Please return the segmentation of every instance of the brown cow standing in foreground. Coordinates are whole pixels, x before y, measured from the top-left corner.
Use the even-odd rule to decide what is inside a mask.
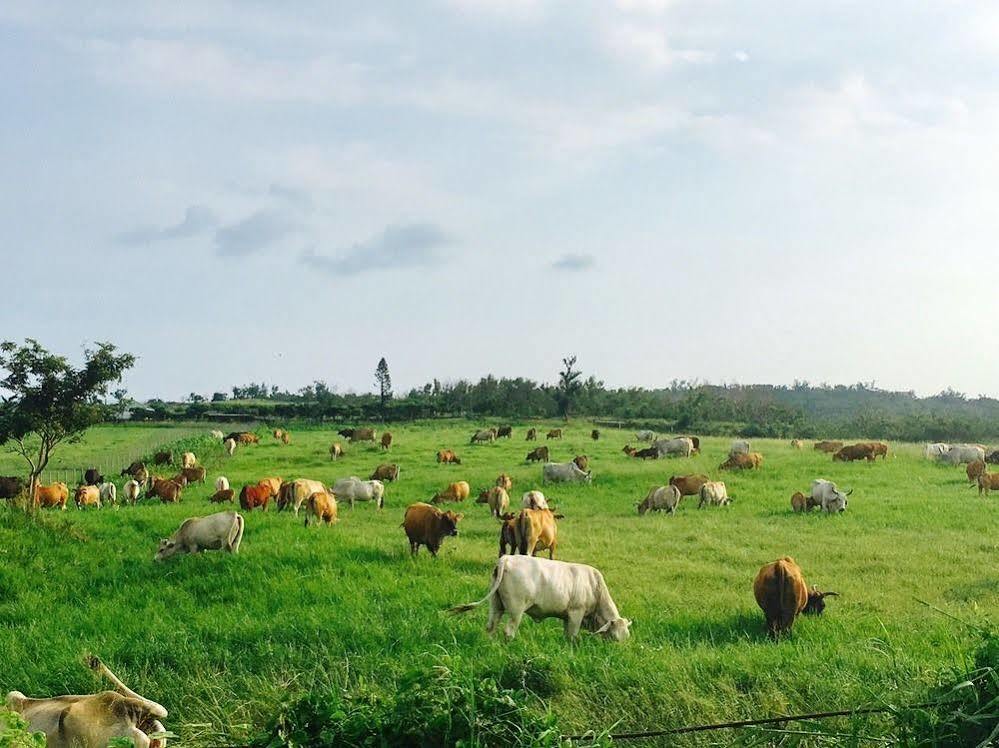
[[[837,596],[835,592],[819,592],[815,586],[809,591],[800,568],[792,558],[786,556],[762,567],[755,578],[753,586],[756,601],[764,613],[769,634],[775,639],[790,630],[798,613],[821,614],[824,609],[824,598],[828,596]]]
[[[412,556],[417,555],[420,545],[426,546],[432,556],[436,557],[445,537],[458,535],[457,523],[463,518],[463,514],[456,514],[452,511],[443,512],[435,507],[422,502],[417,502],[407,507],[402,525],[409,541]]]
[[[159,719],[166,719],[168,712],[164,707],[139,695],[125,686],[97,657],[88,656],[85,663],[91,670],[107,678],[114,686],[116,690],[84,695],[70,695],[47,698],[29,698],[17,690],[7,693],[6,708],[18,714],[27,722],[29,731],[44,733],[48,748],[103,748],[112,740],[119,738],[129,739],[138,748],[163,748],[166,742],[165,738],[150,739],[149,735],[167,732]]]

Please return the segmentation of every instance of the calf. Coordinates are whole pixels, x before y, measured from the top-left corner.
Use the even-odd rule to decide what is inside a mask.
[[[400,471],[398,465],[394,464],[380,464],[370,476],[370,480],[377,480],[393,482],[398,480]]]
[[[189,518],[183,521],[178,530],[169,537],[161,540],[154,560],[161,561],[178,554],[196,554],[206,550],[224,550],[230,553],[238,553],[244,530],[244,518],[236,511],[227,511],[206,516]]]
[[[527,454],[525,461],[528,462],[532,462],[539,461],[548,462],[550,458],[549,455],[549,448],[546,446],[539,446]]]
[[[753,587],[755,598],[759,607],[763,610],[769,635],[775,639],[790,631],[796,617],[799,613],[822,614],[825,605],[823,598],[839,594],[834,592],[820,592],[813,586],[810,592],[805,583],[801,569],[792,558],[786,556],[761,567],[754,581]]]
[[[669,480],[669,484],[677,487],[680,492],[681,496],[690,496],[699,495],[701,487],[709,480],[708,476],[701,474],[689,474],[681,476],[672,476]]]
[[[820,503],[814,500],[811,496],[806,496],[800,491],[794,493],[791,498],[791,505],[794,512],[798,513],[809,512],[817,506],[820,506]]]
[[[448,611],[453,614],[467,612],[488,601],[491,605],[486,630],[492,634],[505,613],[510,616],[504,628],[507,640],[514,638],[525,613],[536,621],[553,617],[563,619],[565,639],[574,640],[582,626],[619,643],[628,639],[631,621],[620,616],[602,575],[596,568],[587,565],[535,558],[536,557],[507,555],[500,557],[492,573],[493,583],[485,598],[474,603],[457,606]]]
[[[666,486],[656,486],[652,487],[644,500],[637,505],[637,511],[640,516],[645,514],[650,511],[664,511],[670,514],[674,514],[682,498],[679,488],[673,484]]]
[[[600,431],[597,429],[593,429],[591,432],[591,438],[594,442],[595,441],[599,440],[600,436]]]
[[[431,500],[431,503],[454,502],[460,502],[466,500],[470,493],[470,485],[465,481],[458,481],[450,484],[442,491],[438,492]]]
[[[123,498],[125,502],[134,506],[138,499],[142,485],[136,479],[131,479],[124,484],[123,489]]]
[[[659,459],[660,455],[660,451],[656,446],[644,448],[639,450],[631,449],[630,456],[639,459],[647,460],[648,459]]]
[[[234,490],[230,488],[218,489],[209,499],[210,502],[215,503],[233,503],[235,495]]]
[[[308,528],[310,517],[315,517],[318,523],[325,523],[328,525],[338,522],[337,511],[337,503],[335,497],[326,492],[314,492],[310,496],[307,502],[307,509],[304,525]]]
[[[181,473],[186,480],[188,484],[195,483],[201,483],[206,480],[207,470],[204,466],[195,466],[193,467],[183,468]]]
[[[124,685],[97,657],[86,657],[86,665],[96,673],[105,677],[114,685],[115,690],[85,695],[70,695],[45,698],[30,698],[18,691],[8,692],[6,700],[7,709],[20,715],[27,723],[29,732],[45,734],[45,744],[51,748],[96,748],[108,745],[111,741],[125,739],[137,748],[163,748],[166,742],[165,738],[152,738],[148,736],[167,732],[159,720],[167,718],[168,712],[164,707],[141,696]]]
[[[437,451],[436,459],[439,464],[456,464],[460,465],[461,461],[454,451],[447,449]]]
[[[486,503],[489,505],[490,513],[494,516],[498,518],[507,512],[509,505],[509,496],[506,490],[500,486],[495,486],[487,491]]]
[[[507,512],[500,517],[502,523],[499,536],[499,556],[502,557],[508,553],[515,553],[518,547],[517,538],[517,532],[518,516]]]
[[[463,514],[456,514],[452,511],[443,512],[434,506],[421,502],[417,502],[407,507],[402,525],[408,539],[412,556],[417,555],[420,545],[426,546],[431,555],[436,557],[444,539],[450,536],[455,536],[459,534],[457,524],[463,518]]]
[[[224,476],[219,476],[215,482],[215,487],[216,491],[225,490],[230,488],[229,480]]]

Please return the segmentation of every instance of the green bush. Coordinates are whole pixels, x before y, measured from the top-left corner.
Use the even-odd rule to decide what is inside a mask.
[[[0,748],[44,748],[46,741],[43,733],[32,733],[28,730],[27,723],[16,713],[0,708]]]

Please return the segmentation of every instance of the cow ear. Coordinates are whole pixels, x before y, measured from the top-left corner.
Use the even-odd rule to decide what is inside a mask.
[[[606,632],[612,625],[613,621],[609,621],[601,627],[594,632],[597,634],[601,634]]]
[[[455,516],[455,520],[456,522],[462,520],[464,515],[462,514],[464,513],[459,513]]]

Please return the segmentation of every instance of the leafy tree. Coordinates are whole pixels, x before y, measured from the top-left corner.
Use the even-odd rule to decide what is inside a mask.
[[[574,367],[578,358],[574,355],[563,359],[563,369],[559,374],[559,382],[553,394],[560,414],[567,422],[574,402],[582,387],[580,380],[581,372]]]
[[[385,357],[382,357],[378,363],[375,372],[375,380],[379,387],[380,404],[384,413],[387,401],[391,397],[392,391],[392,386],[390,372]]]
[[[188,395],[187,401],[191,403],[201,403],[205,401],[205,399],[202,395],[193,392]]]
[[[224,392],[216,392],[212,394],[211,402],[224,402],[228,399],[228,395]]]
[[[85,349],[83,367],[75,368],[63,357],[48,352],[35,340],[27,339],[23,346],[7,340],[0,345],[0,370],[7,374],[0,382],[0,445],[7,445],[27,462],[29,469],[29,497],[33,495],[39,477],[49,463],[53,451],[60,443],[78,441],[87,428],[108,419],[116,407],[106,401],[110,393],[122,401],[125,391],[110,392],[111,384],[120,381],[123,374],[135,364],[134,355],[119,352],[111,343],[98,343],[96,350]]]

